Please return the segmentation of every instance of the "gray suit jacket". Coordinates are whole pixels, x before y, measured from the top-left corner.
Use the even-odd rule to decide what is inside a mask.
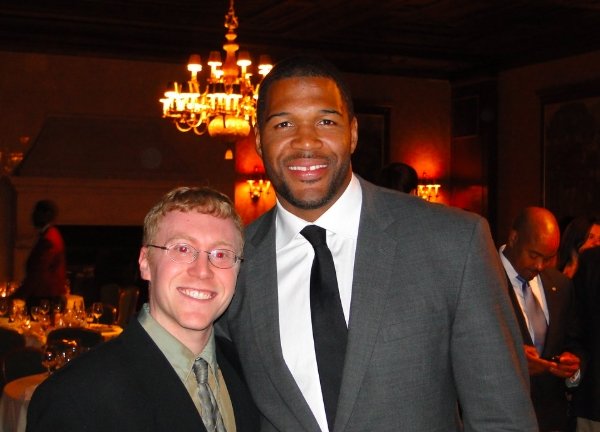
[[[445,432],[461,430],[457,407],[460,400],[466,431],[535,431],[536,424],[528,393],[528,379],[521,339],[507,294],[505,277],[485,221],[476,215],[439,205],[429,204],[419,198],[380,188],[361,180],[363,199],[354,272],[347,351],[335,428],[336,432],[408,431],[421,432],[436,431]],[[319,431],[318,425],[284,361],[280,342],[275,245],[274,209],[248,227],[243,263],[235,296],[225,318],[228,331],[238,350],[251,392],[263,415],[262,431]]]

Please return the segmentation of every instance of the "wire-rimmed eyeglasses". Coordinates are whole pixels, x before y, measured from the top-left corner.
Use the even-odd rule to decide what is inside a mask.
[[[168,246],[162,246],[151,244],[147,244],[146,247],[152,247],[165,250],[169,258],[176,263],[188,264],[194,262],[198,257],[200,252],[207,253],[209,262],[214,266],[218,268],[225,269],[233,267],[238,261],[242,262],[243,258],[239,256],[233,251],[226,249],[214,249],[210,251],[199,251],[189,244],[183,243],[179,243]]]

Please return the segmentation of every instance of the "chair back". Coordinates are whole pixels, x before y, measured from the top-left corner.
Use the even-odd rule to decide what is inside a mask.
[[[109,304],[116,306],[118,305],[120,293],[120,286],[115,283],[108,283],[100,287],[100,300],[102,303]]]
[[[2,327],[0,327],[0,356],[1,356],[10,350],[16,348],[24,347],[26,343],[25,337],[16,330]]]
[[[91,348],[103,342],[103,338],[101,333],[86,328],[74,327],[66,327],[62,328],[58,328],[50,331],[47,336],[47,342],[53,342],[60,341],[64,339],[69,340],[76,340],[79,346],[87,348]]]
[[[2,356],[0,360],[0,379],[2,387],[9,382],[19,378],[44,372],[46,370],[42,364],[42,351],[40,348],[24,346],[17,348],[11,349]]]
[[[117,324],[122,327],[126,327],[130,319],[135,315],[137,307],[137,302],[139,295],[139,288],[134,286],[123,288],[120,293],[119,302]]]
[[[117,308],[112,304],[107,303],[103,303],[103,314],[99,319],[99,323],[104,324],[110,325],[115,324],[118,316],[117,313]]]

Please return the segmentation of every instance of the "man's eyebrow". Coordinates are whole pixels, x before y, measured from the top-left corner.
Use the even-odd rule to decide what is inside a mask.
[[[283,112],[274,113],[268,116],[265,121],[266,122],[270,121],[271,119],[275,117],[279,117],[291,114],[288,112],[283,111]]]
[[[343,114],[337,110],[332,108],[330,109],[323,109],[318,111],[322,114],[333,114],[341,116]],[[279,117],[283,116],[290,115],[290,113],[285,111],[280,112],[274,113],[268,116],[265,121],[266,122],[270,121],[271,119],[275,117]]]
[[[338,110],[331,108],[333,109],[323,109],[319,111],[323,113],[326,114],[330,114],[343,115]]]

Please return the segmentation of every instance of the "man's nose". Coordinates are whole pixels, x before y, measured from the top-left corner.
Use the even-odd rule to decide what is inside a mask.
[[[207,253],[200,251],[195,261],[192,262],[189,266],[188,272],[193,274],[197,274],[201,277],[208,277],[212,276],[213,272],[213,266],[209,261],[209,257]]]
[[[294,148],[305,149],[317,148],[322,147],[323,144],[319,136],[315,127],[311,125],[302,125],[304,126],[299,126],[297,131],[296,136],[292,142],[292,145]]]

